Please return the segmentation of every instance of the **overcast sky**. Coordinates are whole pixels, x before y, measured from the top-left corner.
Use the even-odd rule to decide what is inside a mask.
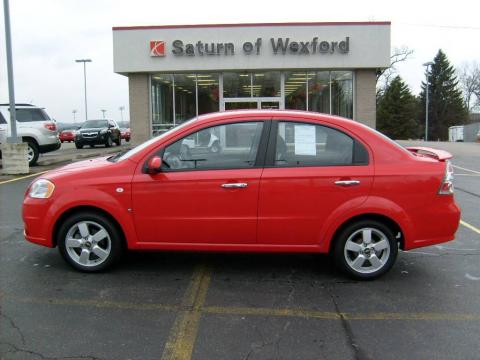
[[[415,51],[414,55],[406,62],[398,66],[399,73],[409,85],[414,93],[418,93],[424,76],[423,63],[432,59],[439,48],[443,49],[454,66],[470,61],[480,61],[480,26],[478,21],[479,5],[475,8],[474,1],[459,0],[455,1],[341,1],[259,1],[243,0],[239,2],[204,0],[200,1],[94,0],[10,0],[15,82],[16,102],[30,102],[46,108],[49,114],[59,121],[73,121],[72,109],[78,109],[77,119],[84,119],[82,65],[73,61],[78,58],[90,58],[94,61],[87,65],[89,118],[102,118],[101,109],[107,109],[107,116],[120,120],[119,106],[126,106],[125,118],[128,118],[128,83],[126,77],[113,73],[112,44],[112,26],[220,23],[326,21],[392,21],[392,48],[406,46]],[[0,102],[8,102],[8,92],[6,70],[3,6],[0,10]]]

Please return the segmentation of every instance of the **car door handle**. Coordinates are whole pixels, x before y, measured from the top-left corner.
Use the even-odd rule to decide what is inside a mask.
[[[360,183],[360,181],[358,180],[337,180],[339,181],[335,181],[335,185],[342,186],[350,186],[359,185]]]
[[[226,183],[221,185],[222,188],[245,188],[249,185],[246,183]]]

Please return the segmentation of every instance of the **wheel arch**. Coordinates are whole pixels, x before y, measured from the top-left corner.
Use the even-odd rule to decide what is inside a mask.
[[[22,136],[22,140],[23,142],[27,142],[29,140],[33,141],[39,150],[39,143],[35,137],[31,136],[27,135],[29,136]]]
[[[394,220],[390,217],[381,214],[375,213],[365,213],[363,214],[357,215],[350,218],[345,221],[336,229],[331,238],[329,244],[329,252],[333,251],[334,247],[333,245],[337,239],[339,233],[348,226],[356,222],[364,220],[372,220],[380,222],[384,224],[390,228],[393,232],[400,247],[403,251],[405,245],[404,240],[404,232],[399,224]]]
[[[83,212],[93,212],[104,216],[110,220],[119,231],[124,246],[127,248],[127,242],[124,230],[118,221],[109,213],[103,209],[94,206],[88,205],[79,205],[71,208],[62,213],[57,219],[52,229],[52,234],[51,232],[52,239],[52,243],[53,247],[57,247],[57,234],[62,223],[70,216],[76,213]]]

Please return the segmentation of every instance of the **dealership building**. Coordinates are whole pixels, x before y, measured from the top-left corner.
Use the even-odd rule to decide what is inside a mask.
[[[390,22],[338,22],[334,23],[279,23],[113,27],[114,71],[129,78],[130,120],[134,142],[140,142],[196,116],[211,112],[239,109],[295,109],[340,115],[375,127],[376,109],[376,75],[378,70],[390,66]]]

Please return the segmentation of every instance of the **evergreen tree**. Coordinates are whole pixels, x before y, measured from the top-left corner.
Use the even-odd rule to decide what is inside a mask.
[[[418,110],[417,99],[411,93],[407,85],[402,80],[400,76],[396,76],[390,83],[378,100],[377,117],[377,129],[391,138],[396,139],[410,139],[419,137],[418,128],[418,123],[416,119],[418,118]]]
[[[428,77],[429,85],[429,115],[428,140],[448,140],[448,127],[456,125],[460,125],[464,123],[468,120],[468,113],[463,100],[461,91],[458,86],[458,81],[456,76],[454,67],[450,64],[444,52],[440,49],[435,57]],[[420,120],[423,124],[425,121],[425,94],[426,84],[423,82],[420,96],[422,104],[424,104],[421,114]]]

